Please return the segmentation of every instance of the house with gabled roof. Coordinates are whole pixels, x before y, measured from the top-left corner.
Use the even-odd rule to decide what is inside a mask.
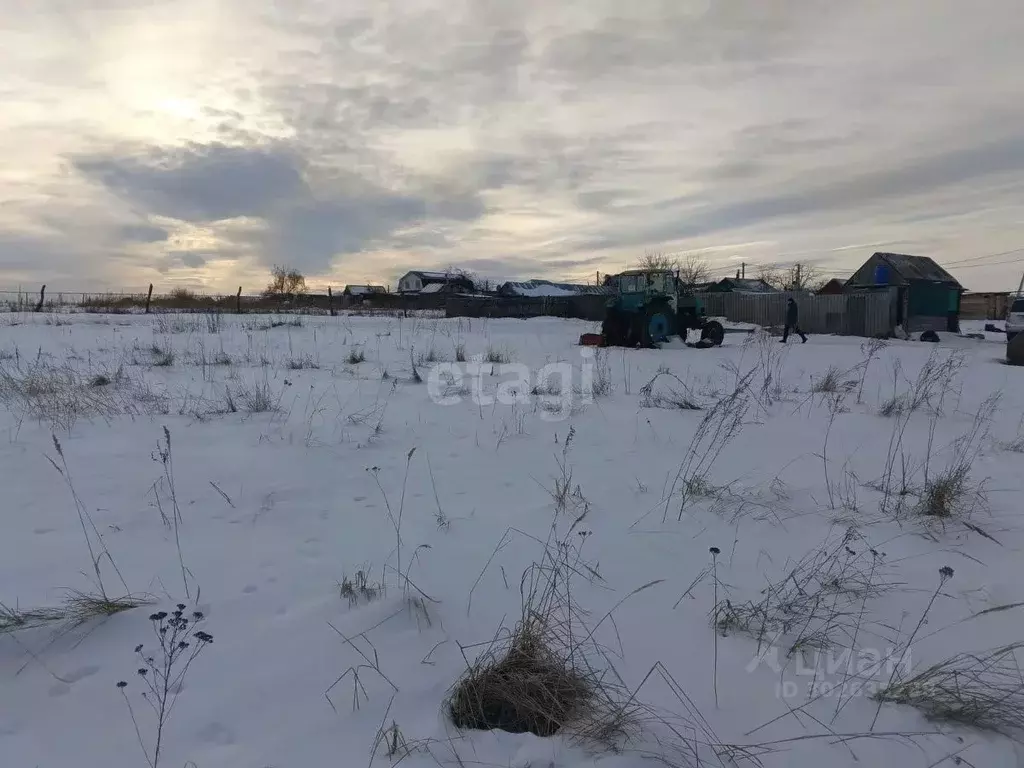
[[[895,322],[909,334],[927,330],[958,332],[961,299],[965,289],[954,277],[930,257],[880,252],[876,252],[848,279],[844,287],[846,292],[888,290],[894,292],[896,305]]]
[[[397,289],[399,293],[473,292],[475,287],[472,279],[465,275],[457,272],[441,272],[421,270],[413,270],[408,272],[399,279]],[[429,286],[439,286],[434,288]]]

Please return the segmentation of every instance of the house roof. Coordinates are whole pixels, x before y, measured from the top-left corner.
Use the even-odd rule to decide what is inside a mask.
[[[659,269],[632,268],[618,273],[616,275],[621,275],[628,276],[644,274],[653,274],[670,273],[675,274],[676,270],[667,268]]]
[[[469,277],[458,273],[453,273],[430,271],[416,270],[412,270],[406,274],[418,275],[423,281],[440,281],[444,282],[458,280],[469,280]]]
[[[757,293],[776,292],[776,289],[763,280],[757,279],[734,278],[728,277],[721,280],[718,284],[724,284],[731,285],[736,291]]]
[[[926,280],[953,283],[960,286],[959,282],[949,273],[929,257],[879,252],[874,254],[872,258],[878,258],[883,261],[895,272],[906,280]]]
[[[612,294],[611,288],[600,286],[564,283],[558,283],[541,279],[534,279],[526,281],[510,281],[501,285],[499,290],[525,297],[547,297],[570,296],[585,294]]]

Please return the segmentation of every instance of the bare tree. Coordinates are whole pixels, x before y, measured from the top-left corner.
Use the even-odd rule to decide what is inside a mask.
[[[477,274],[460,267],[449,265],[445,270],[445,274],[448,280],[463,279],[467,280],[475,287],[479,287],[480,278]]]
[[[641,258],[637,261],[637,268],[642,270],[651,272],[666,271],[674,271],[679,268],[679,258],[656,250],[647,249]]]
[[[680,282],[684,285],[692,286],[710,281],[710,266],[704,258],[698,255],[690,253],[677,262],[678,275]]]
[[[774,288],[784,291],[813,291],[821,287],[827,280],[823,272],[815,266],[801,262],[798,262],[787,268],[781,268],[770,265],[761,265],[758,270],[758,278]]]
[[[810,264],[797,262],[785,273],[787,289],[793,291],[811,291],[819,289],[826,279],[820,269]]]
[[[305,293],[306,289],[305,277],[298,270],[275,265],[272,270],[272,278],[265,291],[266,295],[296,295]]]
[[[762,265],[758,267],[757,277],[768,285],[779,290],[786,290],[787,273],[771,265]]]

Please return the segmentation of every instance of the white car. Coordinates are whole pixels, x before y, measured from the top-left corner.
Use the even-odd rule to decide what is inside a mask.
[[[1012,297],[1012,301],[1007,316],[1005,327],[1007,340],[1012,340],[1019,333],[1024,333],[1024,295],[1019,294]]]

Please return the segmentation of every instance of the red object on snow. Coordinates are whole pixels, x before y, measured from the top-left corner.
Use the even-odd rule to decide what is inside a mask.
[[[604,346],[604,341],[601,334],[589,333],[585,333],[580,336],[579,344],[585,346]]]

